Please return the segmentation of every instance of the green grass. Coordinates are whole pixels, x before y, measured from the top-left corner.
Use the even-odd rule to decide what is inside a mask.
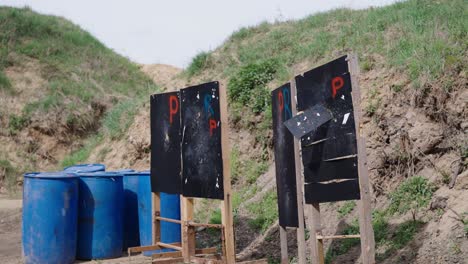
[[[340,218],[342,218],[346,216],[351,212],[352,212],[356,205],[355,201],[346,201],[338,210],[338,214]]]
[[[212,57],[215,70],[226,73],[228,79],[239,68],[262,60],[275,59],[288,66],[305,61],[313,61],[317,64],[330,60],[347,51],[355,51],[361,56],[363,70],[384,66],[376,64],[363,54],[377,54],[385,58],[385,67],[393,67],[406,73],[414,83],[426,80],[435,81],[448,69],[464,68],[466,63],[465,52],[468,46],[466,39],[468,26],[466,15],[466,2],[462,0],[444,0],[440,1],[420,0],[409,0],[384,7],[355,11],[347,9],[339,9],[310,16],[300,20],[273,24],[263,23],[256,27],[242,28],[233,34],[221,47],[214,51],[220,54]]]
[[[139,109],[138,107],[141,106],[141,102],[134,100],[128,100],[119,103],[115,106],[108,112],[104,118],[103,123],[104,130],[108,136],[109,135],[111,139],[117,139],[123,136],[133,122],[135,115]]]
[[[13,92],[12,86],[9,80],[3,71],[0,68],[0,91],[6,91],[10,93]]]
[[[420,176],[415,176],[407,179],[397,188],[394,192],[390,193],[390,205],[388,209],[390,214],[404,214],[409,211],[411,211],[414,221],[416,221],[418,211],[428,206],[433,194],[435,187],[429,183],[427,179]]]
[[[158,90],[151,80],[142,73],[137,66],[105,46],[91,35],[77,26],[61,18],[53,16],[40,15],[27,8],[0,7],[0,75],[0,86],[4,87],[6,83],[2,69],[15,65],[21,65],[25,59],[35,61],[40,67],[40,76],[47,81],[47,93],[25,107],[24,112],[46,114],[52,109],[64,116],[64,121],[75,112],[83,112],[96,102],[101,104],[116,105],[120,106],[119,102],[128,100],[135,97],[145,96]]]
[[[265,232],[278,218],[277,198],[276,191],[268,191],[260,201],[253,203],[247,205],[247,209],[254,218],[250,219],[248,223],[252,228],[261,232]]]
[[[86,161],[94,148],[103,140],[103,134],[99,134],[89,138],[81,148],[71,153],[65,157],[63,159],[60,165],[62,165],[57,169],[63,169],[63,167],[71,166],[73,165],[82,163]]]
[[[190,64],[187,68],[186,73],[187,74],[189,78],[200,73],[204,70],[210,68],[211,56],[211,54],[206,52],[201,52],[195,56],[192,60]]]
[[[23,115],[19,116],[15,115],[16,114],[11,114],[9,117],[9,130],[10,134],[14,135],[17,133],[27,125],[28,125],[29,121],[29,119],[28,117]]]
[[[414,240],[414,236],[419,232],[424,225],[424,223],[420,221],[407,221],[398,225],[394,231],[385,238],[385,240],[380,241],[380,245],[385,247],[385,251],[377,255],[376,257],[378,261],[383,261],[383,260],[393,256],[397,250],[404,248],[408,243]]]
[[[345,239],[341,240],[331,247],[327,252],[325,258],[325,263],[329,264],[334,259],[338,256],[346,253],[352,248],[356,246],[361,242],[358,238],[351,238],[349,239]],[[342,234],[346,235],[359,234],[359,225],[357,219],[356,219],[342,231]]]
[[[241,175],[240,171],[241,167],[240,152],[238,145],[234,144],[231,150],[230,164],[231,168],[231,180],[234,185],[237,182]]]

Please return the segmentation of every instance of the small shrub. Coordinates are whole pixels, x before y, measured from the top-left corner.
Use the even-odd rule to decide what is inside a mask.
[[[413,240],[414,236],[419,230],[423,225],[423,222],[417,221],[409,221],[403,223],[399,225],[395,231],[391,240],[392,244],[392,247],[397,250],[402,248],[407,245],[407,243]]]
[[[279,66],[278,60],[270,59],[257,63],[252,63],[242,67],[238,72],[231,77],[228,83],[228,93],[230,102],[248,106],[251,108],[254,113],[259,113],[265,111],[270,103],[270,94],[266,86],[274,78]]]
[[[379,211],[377,210],[372,212],[372,222],[374,233],[375,243],[380,244],[384,242],[388,234],[388,225],[389,227],[388,220],[386,219],[386,215],[385,212]]]
[[[355,207],[356,205],[355,201],[348,201],[344,203],[338,210],[339,217],[342,218],[349,214]]]
[[[211,54],[206,52],[202,52],[198,54],[192,59],[192,61],[186,71],[189,77],[191,77],[200,73],[211,66]]]
[[[9,118],[9,130],[11,134],[15,134],[21,130],[26,126],[27,126],[29,122],[29,118],[25,116],[18,116],[14,114],[11,114]]]
[[[219,208],[215,210],[211,216],[209,222],[211,224],[221,224],[222,222],[222,218],[221,211]]]
[[[410,178],[405,181],[392,193],[390,195],[391,202],[389,208],[389,212],[392,214],[398,213],[399,214],[403,214],[409,211],[411,211],[413,217],[413,221],[416,221],[417,214],[420,209],[427,206],[431,199],[434,191],[434,187],[429,183],[427,179],[419,176],[415,176]]]

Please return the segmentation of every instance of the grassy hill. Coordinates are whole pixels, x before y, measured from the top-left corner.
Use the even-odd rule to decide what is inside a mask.
[[[15,168],[16,173],[26,170],[51,168],[83,161],[87,158],[92,147],[104,137],[118,138],[122,136],[132,121],[138,105],[149,93],[157,91],[156,84],[139,70],[138,66],[106,47],[87,32],[61,17],[40,15],[27,8],[19,9],[0,6],[0,93],[3,100],[0,112],[0,140],[7,145],[19,146],[13,151],[3,147],[0,153],[1,167]],[[86,146],[82,148],[84,140],[90,137]]]

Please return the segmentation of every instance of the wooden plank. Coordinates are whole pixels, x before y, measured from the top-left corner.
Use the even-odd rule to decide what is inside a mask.
[[[161,249],[161,247],[157,245],[149,245],[151,246],[147,246],[131,247],[127,249],[129,250],[127,250],[129,254],[133,253],[137,253],[145,251],[157,250]]]
[[[160,196],[159,192],[157,193],[152,192],[152,214],[153,220],[152,218],[153,225],[152,232],[153,244],[155,244],[160,241],[160,222],[155,219],[160,216]]]
[[[182,252],[180,251],[176,251],[174,252],[170,252],[158,253],[152,254],[152,258],[154,259],[161,258],[178,258],[182,257]]]
[[[287,237],[287,231],[284,227],[280,226],[279,225],[280,231],[280,237],[281,255],[281,264],[288,264],[289,262],[288,252]]]
[[[180,251],[182,250],[182,246],[181,248],[180,244],[176,243],[170,244],[168,243],[158,242],[157,245],[163,248],[168,248]]]
[[[193,220],[194,202],[193,198],[182,197],[181,201],[182,205],[182,218],[183,224],[181,225],[182,231],[182,253],[185,264],[190,262],[190,257],[195,255],[195,232],[194,228],[188,225],[187,223]]]
[[[324,264],[323,251],[323,245],[322,240],[318,240],[317,237],[321,235],[320,211],[319,203],[310,204],[306,205],[308,216],[308,224],[310,232],[310,236],[309,240],[311,251],[311,262],[314,264]]]
[[[266,259],[260,259],[258,260],[253,260],[241,262],[237,262],[237,264],[267,264],[268,262],[268,260]]]
[[[298,254],[298,264],[305,264],[307,260],[306,259],[306,247],[305,236],[304,213],[303,188],[303,177],[302,160],[300,154],[300,148],[301,144],[297,138],[294,138],[294,152],[295,160],[296,182],[297,205],[298,211],[298,225],[297,232]],[[291,105],[293,116],[297,115],[297,92],[295,80],[293,79],[291,82]]]
[[[362,264],[375,264],[375,242],[372,224],[372,216],[371,201],[367,163],[367,158],[364,138],[362,137],[361,124],[360,90],[358,80],[359,71],[358,60],[356,54],[348,55],[348,62],[351,75],[352,89],[352,95],[354,110],[354,116],[356,127],[357,144],[358,148],[358,167],[360,191],[361,198],[358,204],[361,239]]]
[[[225,259],[228,264],[235,264],[235,249],[234,236],[233,219],[231,198],[231,185],[230,162],[229,126],[228,119],[226,86],[220,84],[219,95],[220,99],[221,129],[221,142],[222,148],[223,170],[224,199],[221,203],[222,223],[224,227]]]
[[[182,224],[182,220],[173,219],[157,216],[156,215],[155,219],[160,221],[169,222],[173,223]]]
[[[223,225],[221,224],[210,224],[200,223],[196,223],[192,221],[190,221],[187,223],[189,226],[196,227],[200,227],[213,228],[222,229],[223,227]]]
[[[329,239],[347,239],[356,238],[360,238],[360,235],[358,234],[354,235],[338,235],[322,236],[323,235],[317,236],[317,239],[322,239],[320,240]]]
[[[215,247],[211,247],[213,248],[206,248],[200,249],[196,249],[195,254],[196,252],[196,255],[214,254],[218,253],[217,252],[217,248]]]
[[[182,258],[176,258],[160,259],[155,259],[151,262],[154,264],[168,264],[179,263],[183,263],[184,261],[185,260],[181,257]]]

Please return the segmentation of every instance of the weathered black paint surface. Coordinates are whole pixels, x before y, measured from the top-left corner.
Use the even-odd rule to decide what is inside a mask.
[[[181,90],[182,120],[182,158],[183,162],[182,185],[182,192],[185,197],[194,197],[220,199],[224,199],[223,180],[223,171],[221,141],[221,129],[219,97],[219,85],[217,81],[203,84],[186,88]]]
[[[304,135],[309,134],[315,134],[316,130],[320,127],[327,122],[332,119],[331,111],[330,111],[320,104],[318,104],[306,110],[302,113],[295,116],[284,122],[284,124],[293,135],[297,138],[301,139]]]
[[[274,145],[277,191],[279,215],[279,224],[283,227],[298,227],[298,212],[297,201],[296,178],[294,148],[294,139],[292,135],[285,126],[283,122],[292,117],[291,100],[291,90],[289,83],[271,92],[272,100],[273,137]]]
[[[310,183],[305,185],[305,200],[307,204],[315,203],[339,201],[348,200],[360,199],[359,183],[358,180],[347,180],[342,182],[332,183]]]
[[[357,161],[357,157],[352,157],[341,159],[328,161],[324,161],[323,157],[323,153],[325,142],[321,142],[314,145],[302,148],[302,157],[304,168],[304,177],[306,183],[314,183],[327,181],[337,179],[358,179]]]
[[[181,194],[181,145],[180,122],[180,107],[179,92],[169,92],[171,93],[156,94],[151,96],[150,100],[151,144],[151,186],[152,192],[164,192],[174,194]]]
[[[302,159],[304,166],[304,174],[306,186],[305,193],[307,203],[345,200],[359,198],[359,191],[357,161],[357,153],[354,116],[351,93],[352,90],[346,55],[331,62],[309,71],[295,78],[297,88],[298,106],[298,111],[304,111],[318,104],[322,104],[331,111],[333,118],[329,122],[318,128],[316,132],[303,136],[301,140],[302,150]],[[352,181],[338,184],[334,183],[324,183],[322,182],[337,179],[357,179]]]

